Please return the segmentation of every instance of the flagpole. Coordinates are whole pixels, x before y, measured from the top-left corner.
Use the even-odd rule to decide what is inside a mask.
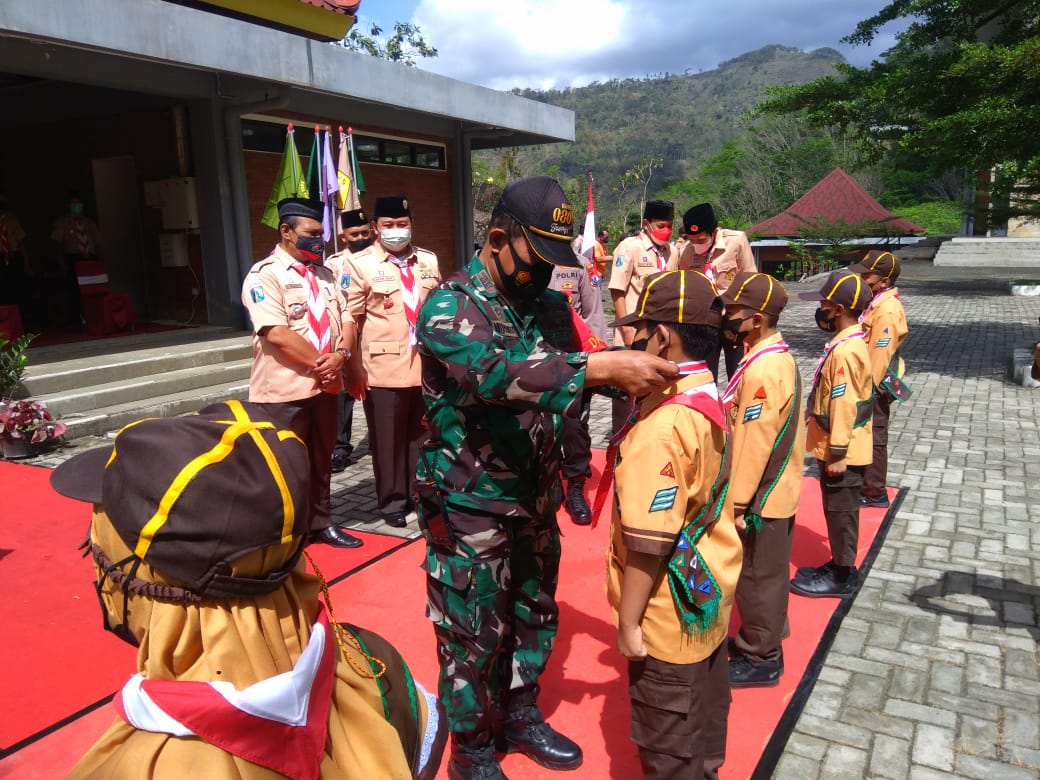
[[[293,187],[294,193],[298,192],[299,185],[298,172],[296,166],[293,166]],[[294,126],[292,123],[288,123],[287,131],[290,135],[293,147],[295,147]]]
[[[334,247],[334,253],[338,253],[338,224],[339,218],[336,212],[336,202],[331,203],[331,220],[332,222],[331,229]],[[328,137],[331,136],[331,127],[326,125],[326,139],[328,143],[329,157],[328,163],[331,164],[331,142]],[[329,197],[327,193],[328,188],[327,185],[323,185],[323,190],[326,194],[326,202]],[[323,168],[326,161],[323,159]],[[323,157],[324,153],[325,146],[323,146]]]
[[[348,152],[351,168],[352,184],[354,187],[359,200],[361,194],[360,190],[357,186],[356,178],[357,166],[353,141],[352,127],[348,126],[347,130]]]

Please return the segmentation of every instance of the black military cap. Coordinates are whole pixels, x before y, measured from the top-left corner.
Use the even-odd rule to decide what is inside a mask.
[[[354,227],[359,227],[368,224],[369,220],[363,209],[353,209],[355,210],[343,211],[340,216],[341,227],[344,230]]]
[[[374,202],[373,214],[375,219],[383,217],[390,218],[411,217],[411,212],[408,199],[406,195],[385,196],[377,197]]]
[[[501,209],[514,218],[521,227],[534,252],[541,260],[556,265],[582,268],[570,245],[573,235],[574,211],[558,182],[550,177],[536,176],[512,182],[503,191],[497,210]]]
[[[323,204],[317,200],[301,198],[287,198],[278,202],[277,206],[279,221],[283,222],[290,217],[307,217],[321,222],[323,216]]]

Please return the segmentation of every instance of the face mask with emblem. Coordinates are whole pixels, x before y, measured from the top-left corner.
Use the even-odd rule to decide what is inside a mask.
[[[296,247],[308,262],[315,262],[321,259],[324,253],[324,241],[322,236],[311,237],[298,235],[295,244]]]
[[[529,265],[519,262],[514,243],[510,241],[511,253],[514,259],[514,270],[510,275],[505,272],[501,262],[500,253],[492,251],[492,256],[495,262],[502,287],[506,296],[522,302],[528,302],[536,298],[547,289],[553,273],[553,267],[550,263],[537,259],[533,265]]]

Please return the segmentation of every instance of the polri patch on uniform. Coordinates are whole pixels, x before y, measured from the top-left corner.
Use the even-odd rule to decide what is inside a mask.
[[[847,385],[846,383],[842,383],[832,387],[831,392],[831,398],[836,398],[841,397],[845,394]]]
[[[748,422],[754,421],[759,419],[761,415],[763,404],[759,402],[758,404],[750,405],[746,407],[743,418],[743,422],[747,423]]]
[[[351,276],[348,274],[343,274],[340,278],[340,285],[341,289],[349,289],[351,280]]]
[[[260,286],[255,286],[250,289],[250,296],[253,303],[257,303],[262,302],[265,298],[265,294],[263,288]]]
[[[648,510],[649,512],[664,511],[672,508],[677,494],[677,486],[657,491]]]

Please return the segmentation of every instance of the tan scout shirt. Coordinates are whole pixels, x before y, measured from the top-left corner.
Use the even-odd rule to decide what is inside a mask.
[[[376,244],[345,259],[343,271],[351,276],[346,291],[349,310],[360,330],[360,348],[370,387],[413,387],[421,385],[421,363],[416,346],[409,344],[409,325],[402,298],[400,269],[391,260],[381,244]],[[441,281],[437,259],[434,253],[414,247],[410,267],[419,289],[419,305]]]
[[[858,325],[843,329],[830,342],[837,343],[822,365],[818,380],[809,397],[806,448],[814,458],[825,461],[846,458],[849,465],[869,465],[872,461],[872,425],[868,415],[872,403],[873,391],[868,350],[863,338],[842,339],[859,329]]]
[[[673,247],[669,244],[659,248],[643,230],[637,235],[626,239],[618,244],[613,253],[615,258],[608,285],[608,289],[624,292],[628,314],[635,309],[646,278],[662,270],[671,270],[674,266]]]
[[[908,327],[904,308],[898,296],[898,288],[891,288],[880,293],[873,298],[861,324],[865,332],[870,355],[871,373],[874,384],[879,387],[908,333]]]
[[[254,264],[247,274],[242,287],[242,301],[248,311],[253,329],[253,363],[250,377],[249,398],[251,402],[283,402],[304,399],[318,395],[321,390],[314,377],[301,372],[298,366],[285,364],[281,357],[258,332],[265,327],[286,326],[306,340],[309,332],[306,283],[303,276],[291,266],[295,260],[277,245],[272,254]],[[313,269],[329,313],[332,349],[339,345],[343,324],[352,322],[331,270],[316,264]]]
[[[51,239],[59,244],[63,254],[81,254],[79,234],[81,230],[85,239],[86,251],[84,256],[93,256],[97,254],[97,250],[101,243],[100,232],[95,222],[88,217],[81,215],[64,214],[55,221]]]
[[[729,412],[730,417],[732,465],[728,496],[735,510],[744,513],[757,495],[765,498],[760,515],[764,518],[779,519],[793,517],[796,513],[800,497],[805,445],[801,395],[796,392],[798,369],[790,352],[777,352],[754,357],[763,350],[782,341],[782,336],[778,332],[754,345],[739,364],[748,366],[741,375]],[[788,424],[795,427],[792,447],[786,461],[778,472],[765,474],[777,441]]]
[[[742,548],[733,520],[732,510],[727,501],[718,520],[704,532],[695,545],[717,583],[722,597],[718,621],[704,634],[684,634],[666,575],[667,560],[679,532],[705,505],[722,464],[726,433],[698,412],[680,404],[660,405],[671,395],[714,380],[708,374],[683,377],[665,393],[653,392],[640,404],[640,418],[620,444],[620,459],[615,474],[616,498],[611,525],[611,539],[607,555],[607,596],[617,622],[625,567],[629,550],[662,556],[661,567],[641,623],[644,643],[650,656],[670,663],[689,664],[706,659],[727,636],[733,598],[742,560]],[[670,507],[649,511],[660,495],[674,491],[674,499]]]
[[[719,293],[725,292],[738,272],[756,272],[757,268],[749,242],[745,233],[741,231],[719,228],[714,245],[705,257],[697,257],[692,243],[686,241],[679,247],[677,265],[677,270],[696,270],[703,271],[705,261],[709,255],[714,274],[714,282]]]

